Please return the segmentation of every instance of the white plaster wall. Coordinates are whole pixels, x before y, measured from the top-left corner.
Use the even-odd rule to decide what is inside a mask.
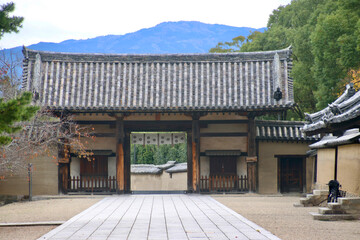
[[[152,174],[131,174],[131,190],[134,191],[185,191],[187,188],[187,172],[173,173],[171,178],[169,173],[164,172],[156,175]]]
[[[200,176],[209,176],[210,172],[210,166],[209,157],[203,156],[201,156],[200,159]]]
[[[116,157],[108,157],[108,174],[109,178],[110,176],[112,177],[116,177]]]
[[[237,160],[237,175],[239,176],[243,175],[243,176],[247,175],[247,167],[245,159],[245,157],[238,157]]]
[[[71,159],[70,168],[70,175],[71,177],[76,176],[74,177],[80,176],[80,159],[76,157],[72,157]]]

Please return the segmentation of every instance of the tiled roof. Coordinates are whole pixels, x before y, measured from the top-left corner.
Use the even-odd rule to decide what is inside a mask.
[[[306,114],[305,118],[307,122],[303,127],[302,131],[309,135],[315,134],[321,132],[332,132],[333,126],[337,125],[341,128],[344,122],[350,121],[359,117],[360,115],[360,91],[356,92],[354,89],[352,84],[348,84],[346,88],[345,92],[336,100],[324,109],[315,113],[311,114]]]
[[[289,75],[292,65],[291,48],[275,51],[242,53],[174,54],[151,55],[115,54],[90,54],[58,53],[37,51],[24,48],[23,89],[34,92],[40,104],[56,110],[66,109],[81,111],[176,111],[232,111],[245,110],[284,109],[293,105],[293,83]],[[279,86],[283,96],[278,102],[274,98],[274,93]]]
[[[176,173],[183,172],[187,172],[187,163],[177,163],[177,164],[170,168],[165,171],[165,172],[170,173]]]
[[[176,163],[176,161],[169,161],[165,164],[160,165],[148,164],[131,164],[131,173],[134,174],[160,174],[164,171],[168,173],[186,172],[187,170],[187,163]]]
[[[256,120],[256,138],[260,140],[264,140],[287,141],[316,141],[320,139],[320,135],[307,136],[299,130],[304,126],[304,122],[296,121],[272,121]]]
[[[356,129],[352,129],[346,130],[342,136],[336,136],[328,135],[324,136],[321,140],[313,144],[312,144],[308,146],[313,149],[322,148],[328,148],[336,146],[341,145],[349,144],[354,142],[359,143],[360,133],[358,128],[354,128]]]
[[[160,174],[162,173],[162,169],[158,168],[156,165],[150,164],[131,164],[131,173],[134,174]]]

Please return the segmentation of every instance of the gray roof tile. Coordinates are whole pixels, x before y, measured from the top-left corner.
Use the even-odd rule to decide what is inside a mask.
[[[336,136],[328,135],[324,136],[321,140],[313,144],[309,145],[309,147],[313,149],[322,148],[327,148],[356,142],[357,144],[359,141],[360,135],[359,128],[356,128],[352,129],[346,130],[342,136]]]
[[[320,111],[310,114],[306,114],[306,118],[307,122],[302,129],[305,134],[310,135],[315,134],[322,131],[325,132],[332,132],[331,126],[340,124],[346,122],[360,117],[360,91],[356,92],[352,84],[348,84],[344,93],[337,99],[327,107]]]
[[[301,132],[301,128],[304,126],[305,122],[295,121],[282,121],[260,120],[256,120],[256,133],[257,139],[262,140],[288,141],[316,141],[320,139],[320,135],[308,136]]]
[[[125,111],[131,110],[146,111],[190,111],[195,110],[212,111],[223,110],[252,110],[289,108],[294,102],[293,97],[292,80],[289,76],[291,65],[291,49],[263,52],[214,54],[94,54],[56,53],[31,50],[24,47],[24,63],[23,82],[25,90],[39,92],[39,103],[53,109],[88,110],[102,110]],[[278,86],[282,90],[283,98],[277,102],[272,96]]]

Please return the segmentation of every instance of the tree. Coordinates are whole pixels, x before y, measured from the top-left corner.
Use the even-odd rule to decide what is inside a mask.
[[[8,144],[12,141],[12,137],[8,134],[13,134],[18,131],[21,130],[21,126],[15,123],[22,121],[26,121],[30,120],[39,109],[37,106],[28,106],[31,102],[32,98],[32,94],[28,92],[24,92],[19,96],[13,99],[5,101],[0,97],[0,145],[4,145]]]
[[[297,113],[299,118],[303,118],[303,112],[313,112],[322,109],[329,103],[335,100],[338,95],[345,89],[344,85],[351,80],[345,76],[351,71],[359,69],[360,63],[360,2],[356,0],[293,0],[288,6],[281,6],[273,12],[268,21],[267,25],[268,29],[263,33],[259,33],[250,40],[243,43],[239,51],[245,52],[250,51],[261,51],[281,49],[292,45],[293,49],[293,67],[291,76],[294,78],[294,95],[295,101],[298,105]]]
[[[22,93],[20,96],[17,96],[18,84],[17,78],[15,78],[15,68],[5,59],[5,52],[2,51],[3,57],[0,62],[0,113],[0,146],[11,143],[12,137],[8,134],[12,134],[21,129],[21,125],[16,125],[16,122],[23,121],[28,121],[36,112],[39,108],[35,106],[29,106],[32,98],[32,94],[27,92]],[[18,28],[22,27],[23,18],[14,16],[10,18],[9,14],[15,10],[15,4],[11,2],[6,4],[1,5],[0,14],[0,40],[5,33],[18,32]],[[11,97],[15,97],[14,99],[10,99]]]
[[[0,97],[5,101],[9,100],[20,94],[21,80],[21,72],[22,58],[11,51],[7,50],[2,50],[4,51],[0,51]]]
[[[15,10],[15,4],[11,2],[1,5],[0,10],[0,39],[2,38],[5,33],[18,32],[20,27],[22,27],[22,23],[24,19],[23,17],[14,16],[10,17],[9,14]]]
[[[64,149],[64,158],[70,158],[70,150],[79,157],[86,158],[91,162],[93,154],[88,147],[88,142],[94,140],[93,134],[93,129],[86,127],[81,127],[73,121],[71,115],[67,116],[64,116],[60,119],[51,112],[43,108],[37,112],[34,118],[29,121],[21,122],[22,130],[12,135],[12,141],[8,144],[0,147],[0,176],[4,176],[10,174],[14,174],[26,169],[27,165],[34,159],[41,156],[47,156],[53,160],[54,164],[58,164],[59,156],[52,150],[59,148]]]
[[[155,164],[157,165],[164,164],[169,161],[183,162],[187,162],[187,148],[186,143],[180,143],[172,145],[170,144],[158,145],[160,146],[152,145],[145,145],[145,146],[137,144],[135,149],[136,153],[136,164]],[[132,143],[131,146],[131,163],[134,164],[134,148]]]
[[[216,47],[210,49],[209,52],[214,53],[219,53],[234,52],[239,51],[242,45],[246,38],[243,36],[239,36],[232,39],[232,42],[228,42],[222,43],[224,42],[219,42],[216,46]]]
[[[21,79],[19,74],[15,69],[21,62],[13,53],[5,54],[4,50],[0,56],[0,156],[0,179],[7,175],[18,173],[27,169],[28,165],[33,159],[47,154],[57,165],[60,156],[51,151],[58,147],[65,150],[65,157],[70,157],[69,149],[78,156],[92,160],[92,152],[88,150],[87,143],[95,138],[91,135],[92,129],[85,127],[81,127],[71,120],[71,116],[63,116],[61,119],[45,108],[41,109],[38,106],[30,105],[33,93],[20,91]]]

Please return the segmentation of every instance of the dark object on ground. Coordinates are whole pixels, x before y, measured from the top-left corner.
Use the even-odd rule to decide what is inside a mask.
[[[339,187],[340,189],[340,185],[341,186],[337,180],[330,180],[328,184],[327,184],[329,187],[329,194],[327,200],[327,202],[337,202],[337,198],[340,197],[341,197]]]

